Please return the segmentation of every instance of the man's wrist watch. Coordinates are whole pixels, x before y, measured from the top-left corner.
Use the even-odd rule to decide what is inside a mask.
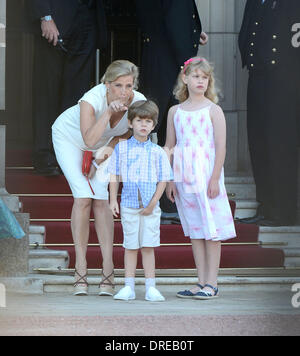
[[[50,15],[48,15],[43,17],[42,16],[41,21],[51,21],[52,20],[52,16]]]

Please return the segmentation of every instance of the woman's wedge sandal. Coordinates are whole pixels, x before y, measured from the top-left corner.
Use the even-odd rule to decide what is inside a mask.
[[[79,277],[79,279],[75,282],[74,287],[74,291],[73,295],[76,296],[87,296],[88,294],[88,289],[87,274],[86,274],[83,276],[81,276],[79,272],[75,269],[75,275],[77,274]]]
[[[183,290],[185,291],[181,291],[176,294],[176,295],[178,298],[189,299],[194,297],[197,293],[192,293],[191,290]],[[201,284],[197,284],[197,285],[202,291],[203,287]]]
[[[193,298],[195,299],[204,300],[213,299],[218,297],[218,288],[214,287],[213,286],[209,284],[205,284],[204,288],[205,287],[208,287],[212,289],[213,293],[211,292],[202,290],[195,294]]]
[[[115,291],[114,288],[115,288],[115,284],[109,280],[112,276],[114,280],[114,272],[112,272],[109,276],[105,276],[103,272],[102,275],[102,279],[99,285],[100,290],[99,295],[100,296],[113,296]]]

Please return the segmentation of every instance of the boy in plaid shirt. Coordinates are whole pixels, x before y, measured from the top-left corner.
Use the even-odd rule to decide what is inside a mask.
[[[119,206],[117,200],[117,196],[120,180],[123,184],[121,199],[121,219],[124,237],[125,259],[125,286],[113,298],[120,300],[135,300],[135,278],[138,250],[141,249],[145,278],[146,290],[145,299],[151,301],[164,301],[165,299],[155,287],[155,262],[154,247],[160,246],[160,219],[161,211],[159,207],[159,201],[166,187],[166,183],[172,179],[172,171],[166,152],[159,146],[152,143],[148,137],[156,125],[159,112],[155,102],[142,100],[136,102],[129,108],[128,115],[129,125],[133,131],[133,135],[129,140],[120,142],[115,148],[108,169],[111,175],[110,184],[110,207],[115,217],[119,214]]]

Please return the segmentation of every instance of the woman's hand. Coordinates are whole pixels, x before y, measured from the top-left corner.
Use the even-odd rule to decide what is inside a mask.
[[[108,109],[111,114],[118,112],[127,111],[128,109],[128,107],[120,100],[117,100],[113,101],[109,104]]]
[[[219,181],[216,179],[211,178],[209,182],[207,193],[207,194],[210,199],[214,199],[219,195],[220,191],[219,185]]]
[[[173,203],[175,202],[175,197],[177,193],[177,191],[176,186],[174,182],[168,182],[167,185],[166,190],[166,194],[169,200]]]
[[[89,175],[88,173],[88,178],[91,179],[93,178],[97,170],[95,166],[92,164],[90,170]]]

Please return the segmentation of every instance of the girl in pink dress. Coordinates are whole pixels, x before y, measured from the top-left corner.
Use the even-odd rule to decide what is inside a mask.
[[[220,106],[216,105],[218,99],[215,87],[213,69],[205,58],[195,57],[185,62],[174,91],[175,96],[181,104],[172,107],[169,111],[167,129],[166,147],[172,151],[171,160],[174,172],[174,182],[168,183],[167,195],[170,200],[176,203],[185,236],[189,236],[191,240],[193,253],[198,275],[199,283],[195,288],[179,292],[177,296],[183,298],[208,299],[218,296],[217,280],[220,262],[221,250],[221,241],[233,238],[236,234],[232,215],[224,183],[224,172],[223,168],[226,152],[226,124],[224,114]]]

